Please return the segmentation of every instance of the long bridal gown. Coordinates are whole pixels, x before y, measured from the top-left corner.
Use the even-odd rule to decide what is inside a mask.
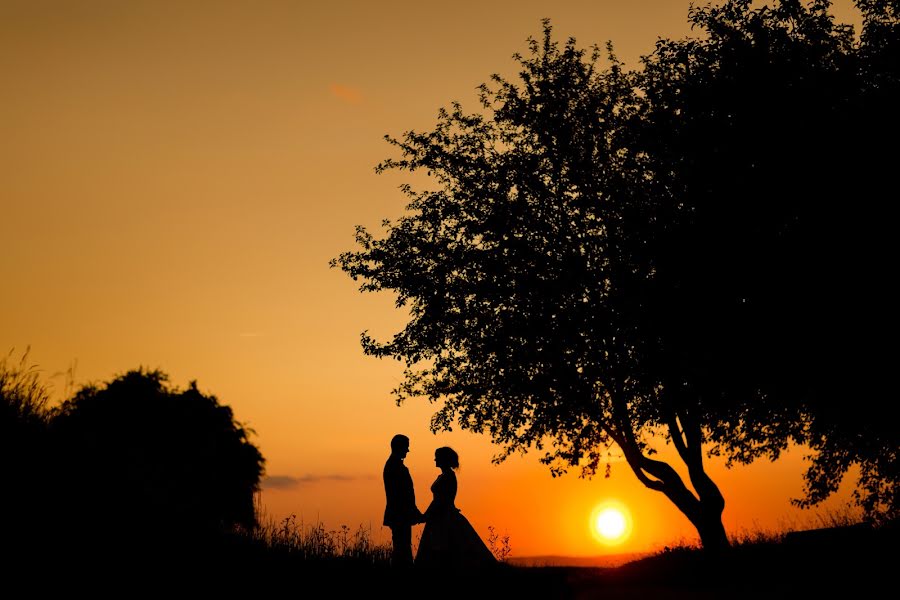
[[[448,470],[437,477],[431,487],[433,499],[425,514],[425,526],[421,537],[415,562],[416,566],[431,567],[479,567],[495,564],[496,560],[491,552],[481,539],[474,528],[455,505],[457,487],[456,474]]]

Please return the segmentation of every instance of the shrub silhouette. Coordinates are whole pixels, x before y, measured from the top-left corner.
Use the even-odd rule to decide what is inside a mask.
[[[257,447],[248,440],[248,430],[235,421],[231,408],[221,405],[214,396],[203,395],[193,381],[184,392],[168,386],[165,373],[140,369],[130,371],[101,387],[85,386],[56,410],[51,425],[57,457],[55,463],[71,523],[80,538],[87,531],[117,535],[121,528],[137,524],[146,539],[162,536],[203,536],[237,526],[251,527],[257,524],[253,499],[263,472],[264,460]],[[135,538],[133,530],[126,535]]]
[[[7,481],[21,475],[27,470],[35,448],[43,438],[47,422],[49,394],[46,388],[41,384],[37,369],[27,366],[27,350],[17,365],[9,363],[8,356],[0,359],[0,474]]]
[[[3,532],[0,536],[0,546],[17,547],[31,535],[30,524],[42,518],[46,511],[48,495],[42,490],[44,480],[42,476],[47,435],[49,392],[40,380],[39,371],[34,367],[27,364],[28,350],[17,364],[10,360],[12,353],[0,359],[0,482],[4,491],[0,496],[0,520]]]

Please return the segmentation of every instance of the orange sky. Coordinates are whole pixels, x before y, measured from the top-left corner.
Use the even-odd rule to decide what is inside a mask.
[[[427,429],[431,408],[423,402],[395,407],[389,392],[400,379],[400,365],[363,356],[358,342],[361,330],[388,336],[404,322],[389,296],[360,295],[347,275],[327,267],[329,259],[352,247],[353,227],[399,216],[405,203],[397,174],[375,176],[373,167],[392,152],[381,136],[433,125],[437,109],[455,99],[475,110],[475,87],[495,72],[513,75],[512,52],[524,51],[526,37],[540,35],[540,18],[551,17],[558,37],[575,36],[583,46],[612,40],[620,58],[633,67],[659,36],[687,36],[687,0],[459,1],[450,4],[407,1],[314,3],[295,1],[0,1],[0,282],[0,351],[32,349],[30,355],[62,394],[65,379],[55,375],[76,363],[76,383],[100,382],[139,365],[165,370],[180,387],[192,380],[233,408],[237,418],[254,429],[270,475],[283,484],[262,494],[269,515],[279,519],[293,512],[307,523],[321,521],[328,528],[370,526],[377,539],[384,539],[381,470],[394,432],[411,436],[410,465],[421,509],[427,506],[434,477],[433,448],[455,446],[461,458],[457,504],[484,536],[489,525],[509,536],[514,555],[557,554],[582,555],[651,550],[696,534],[685,518],[660,495],[643,488],[624,465],[617,465],[610,480],[553,479],[533,454],[491,466],[492,448],[486,438],[459,432],[434,436]],[[810,523],[813,514],[790,508],[789,499],[801,491],[802,452],[794,452],[784,461],[725,471],[716,463],[711,468],[728,501],[724,518],[730,533]],[[630,540],[616,548],[602,547],[590,534],[587,522],[594,505],[612,497],[629,506],[635,526]],[[834,7],[841,21],[858,21],[847,0]]]

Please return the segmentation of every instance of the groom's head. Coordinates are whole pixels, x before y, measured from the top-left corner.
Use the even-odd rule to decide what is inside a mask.
[[[404,458],[409,451],[409,438],[402,434],[396,434],[391,440],[391,446],[392,454],[397,455],[401,458]]]

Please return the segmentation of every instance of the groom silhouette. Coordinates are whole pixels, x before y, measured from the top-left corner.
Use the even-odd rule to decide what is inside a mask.
[[[392,554],[391,565],[395,567],[408,567],[413,565],[411,525],[424,522],[424,516],[416,506],[413,482],[408,469],[403,462],[409,451],[409,437],[398,433],[391,440],[391,454],[385,463],[383,474],[386,502],[383,524],[392,530]]]

